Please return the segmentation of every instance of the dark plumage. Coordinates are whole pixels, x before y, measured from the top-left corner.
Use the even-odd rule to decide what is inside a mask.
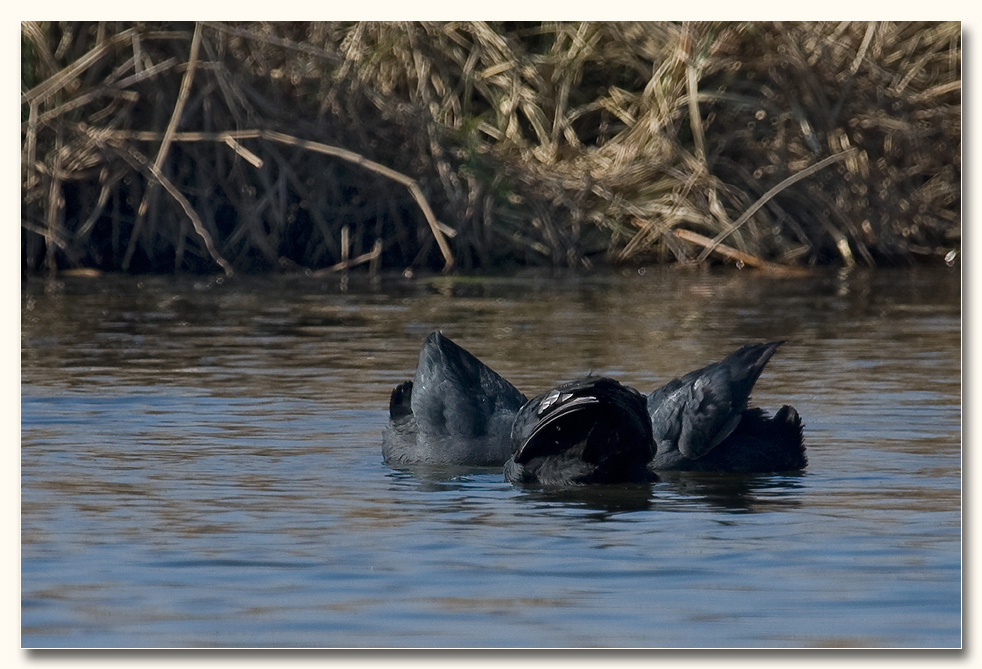
[[[527,399],[521,392],[475,357],[439,332],[433,332],[426,340],[421,350],[414,380],[402,383],[392,391],[389,406],[390,420],[383,434],[383,457],[389,464],[411,464],[415,463],[487,466],[501,466],[511,454],[511,427],[516,414]]]
[[[656,471],[673,470],[736,472],[794,471],[807,466],[801,420],[794,408],[783,406],[772,419],[759,408],[748,408],[749,396],[761,372],[781,342],[746,345],[722,360],[674,380],[646,396],[607,377],[588,377],[563,384],[526,402],[525,395],[471,354],[437,331],[428,336],[421,350],[414,380],[400,384],[391,392],[388,424],[383,434],[383,456],[389,464],[502,466],[508,482],[548,485],[657,481]]]
[[[747,472],[764,472],[802,469],[807,465],[800,418],[793,408],[785,406],[772,418],[767,418],[761,409],[747,409],[749,394],[766,364],[782,341],[744,346],[721,361],[690,373],[652,392],[647,399],[656,452],[648,467],[653,470],[681,470]]]
[[[589,377],[563,384],[529,401],[518,413],[512,431],[514,454],[504,466],[505,478],[514,483],[529,483],[551,485],[638,482],[656,480],[646,468],[652,454],[652,434],[644,396],[612,379],[601,377]]]

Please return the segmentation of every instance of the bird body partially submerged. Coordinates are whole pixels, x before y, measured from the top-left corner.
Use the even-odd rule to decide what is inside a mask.
[[[750,393],[765,366],[781,342],[746,345],[722,360],[669,382],[646,397],[608,377],[592,376],[559,385],[527,402],[524,395],[489,367],[439,332],[432,333],[423,345],[414,379],[398,385],[390,395],[390,420],[383,434],[383,456],[389,464],[438,464],[504,467],[505,478],[513,483],[551,485],[657,481],[656,471],[677,470],[736,472],[794,471],[806,467],[801,420],[794,408],[785,405],[771,419],[760,409],[747,407]]]
[[[514,454],[505,465],[505,478],[514,483],[563,484],[641,482],[654,479],[645,466],[651,459],[652,438],[651,425],[646,412],[644,395],[607,377],[587,377],[563,384],[529,401],[519,412],[515,420],[512,432]]]
[[[673,380],[650,394],[647,399],[647,408],[652,424],[655,452],[649,467],[654,470],[736,471],[754,472],[780,471],[804,468],[806,464],[800,418],[793,408],[785,407],[771,420],[759,409],[748,410],[749,396],[764,367],[782,342],[745,345],[722,360]],[[770,448],[761,447],[769,442]]]
[[[421,350],[414,380],[402,383],[393,390],[390,399],[390,421],[383,434],[383,457],[390,464],[424,463],[487,466],[500,466],[511,454],[511,427],[516,414],[527,399],[522,393],[470,353],[439,332],[434,332],[428,337]]]
[[[796,410],[786,404],[770,419],[761,408],[751,408],[744,411],[734,431],[718,445],[699,459],[673,459],[670,467],[662,466],[657,455],[648,466],[655,471],[662,470],[746,473],[764,473],[796,471],[806,468],[807,462],[802,435],[802,422]]]

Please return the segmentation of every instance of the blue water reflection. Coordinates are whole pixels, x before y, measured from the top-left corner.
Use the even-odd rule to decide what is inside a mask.
[[[385,279],[339,291],[337,281],[292,277],[253,279],[104,278],[67,280],[55,288],[28,282],[22,294],[22,645],[27,646],[278,646],[953,647],[961,644],[961,473],[960,292],[957,274],[913,271],[777,280],[740,273],[647,272],[579,277]],[[411,375],[422,338],[441,327],[529,395],[585,372],[609,374],[644,391],[752,340],[787,339],[756,387],[753,402],[772,410],[787,402],[804,417],[810,467],[797,475],[666,474],[659,483],[559,491],[514,488],[494,469],[389,468],[381,462],[380,439],[390,387]]]

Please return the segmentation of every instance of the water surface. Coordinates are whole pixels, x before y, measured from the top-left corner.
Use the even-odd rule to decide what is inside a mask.
[[[781,280],[740,273],[650,271],[578,276],[531,275],[514,278],[384,278],[378,283],[292,277],[66,279],[53,285],[31,278],[22,291],[22,645],[29,647],[155,647],[248,646],[958,647],[961,643],[960,286],[956,272],[911,270]],[[752,400],[772,411],[789,402],[802,413],[810,464],[802,474],[742,476],[675,474],[655,484],[548,492],[512,487],[496,469],[392,469],[381,461],[380,443],[390,388],[411,376],[422,339],[438,327],[530,395],[586,372],[609,374],[646,392],[674,377],[720,358],[747,341],[787,339],[760,379]]]

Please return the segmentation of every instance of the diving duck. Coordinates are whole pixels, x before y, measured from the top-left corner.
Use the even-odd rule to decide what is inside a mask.
[[[655,449],[649,468],[653,470],[678,470],[740,472],[771,472],[803,469],[807,463],[800,416],[794,408],[785,405],[770,419],[761,408],[748,408],[749,395],[764,368],[782,341],[760,344],[748,344],[718,362],[675,379],[647,396],[647,410],[651,420]]]
[[[428,336],[420,352],[414,379],[400,384],[391,392],[389,406],[390,420],[383,433],[383,457],[388,464],[448,464],[482,466],[501,466],[511,455],[511,429],[515,416],[528,399],[511,384],[470,353],[437,330]]]

